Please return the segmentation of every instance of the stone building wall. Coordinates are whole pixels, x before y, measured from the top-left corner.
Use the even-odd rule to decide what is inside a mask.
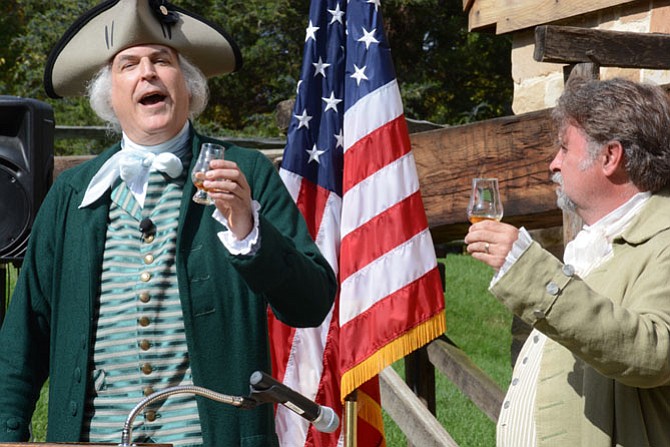
[[[563,74],[563,64],[537,62],[533,59],[534,45],[534,29],[512,32],[512,75],[514,86],[513,113],[518,114],[553,107],[556,100],[562,92],[564,83]],[[623,5],[554,23],[558,25],[574,26],[607,30],[646,33],[670,33],[670,0],[656,1],[649,0]],[[636,80],[654,82],[660,84],[670,84],[670,70],[654,70],[624,69],[613,67],[601,67],[599,76],[604,79],[620,76]]]

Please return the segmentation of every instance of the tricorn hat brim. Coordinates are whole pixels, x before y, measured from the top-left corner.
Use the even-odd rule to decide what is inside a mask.
[[[208,77],[233,72],[241,68],[242,58],[239,49],[233,40],[217,25],[197,15],[162,0],[107,0],[89,10],[76,20],[51,51],[46,64],[44,79],[46,93],[53,98],[84,95],[87,84],[102,66],[110,62],[118,52],[132,46],[146,44],[159,44],[171,47],[189,59]]]

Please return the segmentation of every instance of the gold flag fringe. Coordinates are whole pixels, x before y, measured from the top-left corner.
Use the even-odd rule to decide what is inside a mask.
[[[362,384],[381,372],[384,368],[415,350],[423,346],[444,333],[446,331],[445,312],[444,310],[385,345],[363,361],[344,373],[341,379],[341,401]]]

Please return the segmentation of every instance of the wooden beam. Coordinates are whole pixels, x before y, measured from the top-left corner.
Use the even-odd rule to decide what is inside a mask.
[[[500,17],[498,6],[499,0],[478,0],[471,5],[468,14],[468,27],[469,31],[482,31],[491,28],[495,31],[495,26]]]
[[[90,155],[85,156],[54,156],[54,166],[53,177],[54,181],[63,171],[78,165],[95,157],[96,156]]]
[[[442,336],[429,344],[427,348],[430,361],[466,395],[483,412],[493,421],[497,421],[500,410],[504,397],[504,393],[501,388],[470,360],[468,356],[456,346],[447,341],[446,337]]]
[[[534,59],[539,62],[564,63],[569,64],[587,62],[593,62],[600,66],[631,68],[666,69],[670,68],[670,34],[622,32],[566,26],[543,25],[535,28],[535,44]]]
[[[564,76],[566,84],[572,78],[592,79],[594,80],[599,78],[600,66],[598,63],[592,62],[584,62],[565,66],[570,70],[564,70]],[[582,218],[577,214],[575,210],[563,210],[563,236],[564,246],[574,239],[583,226],[584,222]]]
[[[111,135],[106,127],[102,126],[73,126],[57,125],[54,131],[54,140],[70,139],[103,140]],[[265,150],[283,150],[287,140],[280,138],[252,138],[221,136],[214,137],[240,146]],[[431,123],[413,120],[408,120],[408,127],[414,126],[419,129],[422,127],[428,130]],[[115,139],[117,140],[121,137],[116,135]],[[432,129],[438,125],[432,124]]]
[[[429,411],[392,368],[387,366],[379,375],[381,398],[383,408],[389,414],[412,444],[418,446],[429,446],[458,447],[458,445],[444,428]]]
[[[473,4],[476,0],[463,0],[463,11],[467,12],[472,6]]]
[[[82,156],[58,156],[54,157],[54,169],[53,176],[54,180],[65,170],[89,160],[95,157],[94,155],[86,155]],[[277,162],[281,157],[283,153],[283,149],[260,149],[264,154],[274,162]]]
[[[562,225],[562,216],[556,205],[556,198],[548,167],[554,155],[554,133],[551,128],[550,111],[546,110],[520,115],[493,119],[460,126],[449,127],[410,135],[417,167],[423,200],[434,241],[440,243],[463,239],[468,227],[466,208],[473,177],[490,176],[499,178],[505,213],[504,221],[518,226],[522,225],[529,229],[556,227]],[[54,157],[54,179],[64,170],[93,157],[91,156]],[[279,160],[282,149],[265,149],[264,153],[274,160]]]
[[[495,27],[496,34],[503,34],[593,12],[619,5],[633,2],[636,0],[592,0],[586,1],[574,0],[478,0],[469,11],[469,30],[474,31]]]
[[[417,165],[422,195],[430,228],[435,242],[440,243],[463,239],[468,227],[466,209],[471,187],[471,178],[487,176],[499,178],[502,198],[505,210],[504,221],[530,229],[555,227],[562,225],[562,215],[556,204],[555,188],[550,179],[549,165],[554,155],[554,138],[549,109],[520,115],[493,119],[470,124],[414,134],[410,136]]]

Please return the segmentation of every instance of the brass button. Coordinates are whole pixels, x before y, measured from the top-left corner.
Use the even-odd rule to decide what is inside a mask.
[[[154,241],[155,237],[152,233],[151,235],[146,235],[148,236],[144,237],[144,241],[147,243],[152,243]]]
[[[146,339],[140,341],[139,345],[142,350],[145,351],[149,350],[151,346],[151,343],[147,340]]]
[[[146,375],[148,375],[152,373],[153,371],[153,369],[150,363],[144,363],[141,367],[142,372]]]
[[[148,265],[153,263],[155,259],[153,255],[152,254],[148,254],[144,256],[144,262],[147,266]]]
[[[145,417],[147,421],[152,422],[156,420],[157,415],[155,411],[151,410],[150,410],[145,413]]]
[[[147,292],[142,292],[139,296],[140,301],[144,303],[148,303],[149,302],[151,298],[149,293]]]
[[[138,321],[139,321],[140,326],[145,327],[146,327],[150,324],[150,320],[148,317],[144,316],[142,317],[140,317]]]
[[[151,274],[147,272],[142,272],[140,276],[140,280],[143,282],[148,282],[151,278]]]
[[[143,392],[144,396],[148,396],[154,393],[154,391],[153,387],[149,386],[148,386],[144,388]]]

